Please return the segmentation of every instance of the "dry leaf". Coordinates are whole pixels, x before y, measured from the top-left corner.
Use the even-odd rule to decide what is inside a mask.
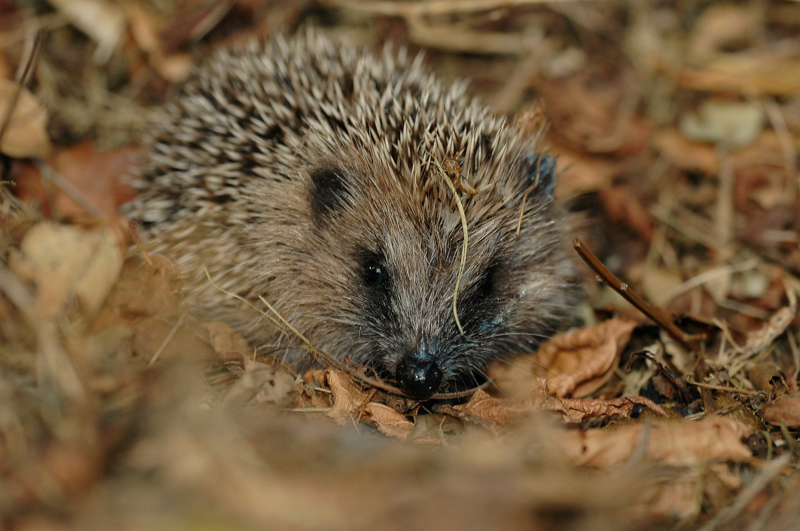
[[[784,333],[795,317],[797,313],[797,308],[796,301],[792,300],[789,306],[780,309],[773,314],[769,320],[763,327],[748,334],[745,344],[742,348],[743,352],[742,356],[746,357],[757,353],[772,344],[775,339]]]
[[[298,394],[298,389],[294,382],[294,378],[285,367],[266,364],[244,358],[245,373],[234,384],[225,396],[226,406],[237,409],[251,403],[274,405],[281,407],[287,406]]]
[[[94,60],[99,64],[105,63],[110,57],[116,47],[126,28],[126,20],[124,12],[118,5],[104,0],[48,0],[58,10],[76,27],[97,43],[97,48],[94,55]]]
[[[570,396],[579,397],[588,395],[603,385],[612,375],[619,362],[619,355],[628,342],[637,323],[631,319],[616,318],[588,328],[570,331],[564,334],[558,334],[543,344],[537,352],[538,361],[547,372],[549,380],[548,391],[560,397]]]
[[[48,118],[47,112],[40,104],[37,98],[25,88],[20,89],[18,84],[10,80],[0,78],[0,120],[5,120],[15,94],[19,92],[13,111],[0,143],[0,152],[12,158],[45,157],[51,149],[50,140],[46,130]]]
[[[326,371],[326,379],[332,393],[332,408],[325,414],[338,424],[343,425],[351,425],[355,422],[353,413],[357,417],[360,413],[361,409],[366,405],[369,394],[360,388],[348,375],[340,371],[330,369]]]
[[[713,5],[703,11],[698,18],[689,40],[689,55],[695,62],[705,62],[725,52],[725,46],[738,43],[744,40],[758,37],[760,17],[749,7],[729,5]]]
[[[775,426],[779,426],[783,424],[792,429],[800,427],[800,395],[787,395],[773,402],[768,403],[763,406],[761,413],[761,417],[767,422]]]
[[[602,386],[612,375],[619,361],[619,354],[627,343],[636,324],[632,319],[611,319],[603,323],[584,329],[576,329],[563,334],[557,334],[541,345],[535,354],[515,357],[509,364],[492,364],[488,370],[490,377],[496,380],[496,385],[508,396],[514,397],[535,394],[546,378],[548,391],[559,396],[585,396]]]
[[[783,378],[777,365],[773,362],[761,362],[747,371],[748,378],[755,388],[768,394],[773,396],[776,390],[776,386],[773,381],[779,384],[780,387],[785,390],[786,386],[783,382]]]
[[[563,422],[577,424],[590,419],[602,416],[617,415],[629,417],[636,405],[644,405],[664,417],[672,417],[670,413],[647,398],[640,396],[631,396],[608,399],[588,399],[562,398],[549,395],[542,403],[541,408],[561,413]]]
[[[594,429],[583,432],[577,431],[566,432],[560,443],[565,453],[578,465],[600,468],[606,468],[626,463],[637,453],[641,453],[646,460],[670,466],[692,466],[708,462],[723,461],[746,462],[752,458],[751,452],[741,440],[753,431],[736,421],[719,417],[709,417],[696,422],[650,422],[604,429]]]
[[[740,147],[749,144],[755,140],[761,132],[767,119],[762,106],[749,102],[737,102],[709,99],[702,103],[695,113],[684,115],[680,121],[680,129],[683,134],[692,140],[705,141],[723,144],[730,148]]]
[[[27,233],[17,253],[13,254],[9,262],[11,269],[22,279],[35,281],[36,287],[36,304],[39,315],[51,317],[58,315],[65,307],[72,295],[76,296],[84,312],[91,317],[99,310],[120,273],[122,265],[122,253],[115,232],[107,227],[86,230],[71,226],[63,226],[48,222],[42,222]]]
[[[130,24],[131,32],[140,49],[146,53],[149,63],[163,78],[173,83],[179,82],[185,79],[189,73],[194,62],[191,56],[178,53],[166,56],[162,49],[161,42],[158,36],[158,25],[154,16],[138,3],[128,3],[125,7]]]
[[[478,390],[466,404],[457,405],[452,407],[457,416],[469,415],[498,426],[506,427],[523,417],[540,410],[538,404],[542,393],[537,397],[532,396],[515,399],[494,398],[483,390]]]
[[[414,423],[409,420],[406,416],[395,410],[383,404],[371,402],[365,408],[365,412],[369,418],[376,426],[378,430],[386,435],[402,440],[406,440],[414,430]]]
[[[240,334],[227,324],[220,321],[204,322],[203,327],[207,330],[211,344],[214,349],[218,354],[222,355],[230,353],[237,353],[248,359],[253,350]]]

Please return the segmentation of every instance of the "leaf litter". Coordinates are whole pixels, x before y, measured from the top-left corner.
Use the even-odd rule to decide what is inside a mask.
[[[82,0],[52,2],[53,11],[24,11],[0,1],[3,75],[23,69],[38,27],[47,32],[31,79],[0,79],[0,115],[10,116],[0,147],[5,158],[0,215],[0,517],[13,528],[141,528],[186,526],[328,528],[519,528],[632,529],[681,526],[785,529],[800,522],[798,459],[800,342],[796,298],[800,291],[799,124],[798,8],[791,2],[769,2],[759,9],[737,3],[624,3],[391,2],[199,2],[193,6]],[[445,77],[468,77],[475,91],[504,111],[543,115],[550,128],[542,141],[559,162],[558,195],[570,196],[583,213],[575,228],[611,274],[602,279],[623,295],[643,294],[644,305],[628,305],[584,267],[583,325],[553,337],[533,353],[521,353],[489,368],[492,384],[468,397],[419,403],[378,385],[359,367],[316,367],[299,371],[280,365],[279,345],[255,349],[224,323],[202,323],[186,312],[178,272],[166,256],[143,257],[129,242],[115,211],[131,194],[125,174],[138,152],[142,124],[198,59],[216,46],[309,23],[324,25],[364,44],[392,41],[427,50],[429,63]],[[524,59],[534,41],[537,61]]]

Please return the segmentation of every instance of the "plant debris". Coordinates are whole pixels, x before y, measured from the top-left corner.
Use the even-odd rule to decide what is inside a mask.
[[[444,2],[342,0],[153,2],[110,0],[61,0],[27,6],[0,0],[0,444],[0,522],[12,529],[173,528],[530,528],[611,529],[691,528],[784,529],[800,526],[800,319],[797,306],[800,277],[800,5],[792,1],[738,2],[499,1]],[[436,396],[424,402],[404,397],[363,367],[326,363],[308,337],[309,365],[299,370],[281,364],[281,345],[250,345],[224,322],[200,322],[188,312],[179,275],[169,256],[149,256],[132,246],[116,208],[134,193],[129,184],[146,125],[194,66],[216,48],[310,24],[377,48],[389,42],[426,52],[426,60],[443,79],[468,79],[473,92],[541,141],[541,149],[558,160],[557,196],[574,206],[576,246],[590,267],[576,259],[585,294],[572,329],[545,340],[537,352],[518,352],[487,368],[487,382],[466,396]],[[475,193],[454,158],[430,168],[458,195]],[[265,302],[263,314],[292,330]]]

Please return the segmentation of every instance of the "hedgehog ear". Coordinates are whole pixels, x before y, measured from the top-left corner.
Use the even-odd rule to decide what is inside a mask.
[[[526,168],[529,174],[530,184],[536,184],[536,188],[534,193],[543,194],[548,197],[552,197],[554,192],[557,174],[556,165],[556,158],[545,154],[533,154],[527,157],[527,163]]]
[[[336,213],[352,196],[347,179],[347,173],[339,167],[332,165],[327,165],[313,169],[310,173],[310,204],[313,218],[318,225],[323,225],[327,219]]]

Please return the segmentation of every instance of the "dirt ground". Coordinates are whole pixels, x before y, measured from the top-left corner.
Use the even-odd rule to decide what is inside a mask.
[[[800,319],[797,315],[800,274],[800,3],[795,1],[483,0],[384,1],[152,0],[0,0],[0,519],[7,529],[640,529],[788,529],[800,526],[800,386]],[[581,326],[554,337],[538,350],[488,368],[493,384],[459,401],[415,402],[374,386],[356,366],[323,366],[304,373],[279,364],[221,322],[201,322],[185,311],[179,276],[169,257],[139,252],[117,207],[132,197],[131,171],[143,155],[142,132],[194,67],[215,49],[308,26],[378,50],[388,42],[425,54],[426,66],[446,81],[462,79],[494,112],[548,127],[541,148],[558,159],[557,195],[578,213],[576,253],[585,291],[574,313]]]

